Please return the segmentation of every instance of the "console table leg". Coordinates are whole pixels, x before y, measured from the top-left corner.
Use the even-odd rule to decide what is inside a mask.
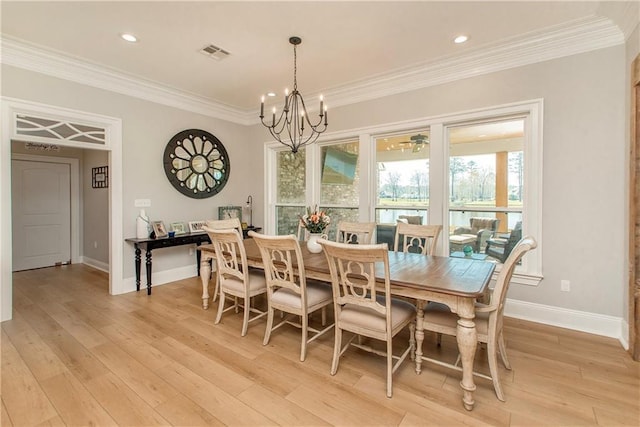
[[[201,256],[201,252],[198,248],[200,245],[200,243],[197,243],[196,246],[196,252],[197,270],[197,275],[200,276],[200,268]]]
[[[146,264],[147,286],[147,294],[151,296],[151,285],[152,263],[152,259],[151,250],[147,250],[146,253]]]
[[[136,245],[135,252],[135,263],[136,285],[136,291],[140,291],[140,287],[141,265],[141,252],[140,248]]]

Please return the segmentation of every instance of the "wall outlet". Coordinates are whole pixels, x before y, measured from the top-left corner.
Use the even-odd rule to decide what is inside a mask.
[[[561,291],[565,292],[569,292],[570,290],[570,281],[568,280],[561,280],[560,285],[561,283]]]
[[[151,200],[149,199],[136,199],[134,202],[134,206],[137,207],[150,207],[151,205]]]

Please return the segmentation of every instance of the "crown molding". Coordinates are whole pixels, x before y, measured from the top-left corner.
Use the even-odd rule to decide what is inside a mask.
[[[625,34],[609,19],[593,16],[528,34],[483,47],[473,52],[442,58],[436,61],[398,70],[371,78],[351,82],[323,91],[325,98],[329,100],[331,107],[343,106],[513,68],[618,45],[625,43]],[[38,46],[5,36],[1,38],[0,59],[2,63],[177,108],[244,125],[259,124],[258,109],[243,110],[154,82],[136,77],[68,56],[60,52],[53,53]]]
[[[370,79],[348,83],[340,87],[323,91],[326,100],[330,100],[332,107],[341,106],[459,80],[549,60],[622,44],[626,41],[621,31],[608,19],[594,17],[578,21],[568,26],[553,28],[513,39],[462,55],[448,57],[435,62],[398,71]]]
[[[65,55],[61,52],[54,53],[39,46],[33,45],[20,40],[4,36],[1,38],[0,57],[2,63],[24,69],[118,93],[177,108],[245,125],[249,124],[246,112],[187,92],[181,91],[172,87],[137,77],[96,64]]]
[[[628,2],[619,26],[624,35],[626,41],[631,35],[640,24],[640,5],[636,2]]]

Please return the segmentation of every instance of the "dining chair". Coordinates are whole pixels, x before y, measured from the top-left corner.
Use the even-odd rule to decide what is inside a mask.
[[[408,355],[413,354],[415,346],[415,327],[416,309],[414,305],[406,301],[392,298],[390,292],[390,275],[387,244],[357,245],[332,242],[321,238],[319,242],[323,247],[329,266],[332,281],[335,321],[335,336],[331,375],[335,375],[338,369],[339,359],[351,345],[378,355],[386,356],[387,397],[392,397],[392,375],[398,368]],[[399,356],[393,355],[393,338],[408,325],[410,329],[409,347]],[[356,336],[362,336],[386,342],[386,351],[382,352],[370,346],[352,342]],[[376,266],[382,266],[384,273],[384,290],[376,287]],[[342,336],[344,331],[355,334],[342,347]]]
[[[371,244],[376,226],[376,222],[355,222],[339,221],[336,232],[336,242],[342,243],[359,244]]]
[[[242,226],[240,220],[237,218],[229,218],[231,219],[213,220],[213,219],[205,221],[205,226],[211,229],[223,230],[226,229],[237,229],[242,234]],[[218,275],[218,268],[216,268],[216,282],[212,300],[215,302],[218,296],[220,279]]]
[[[268,314],[251,306],[251,299],[256,296],[266,294],[267,290],[264,274],[260,271],[249,270],[241,232],[236,229],[215,230],[204,225],[203,229],[208,233],[214,247],[218,270],[217,275],[219,279],[219,304],[215,324],[219,323],[224,312],[233,309],[237,312],[239,307],[243,307],[243,314],[242,336],[246,335],[250,323]],[[233,304],[225,309],[226,299],[232,299]],[[250,318],[250,313],[256,313],[254,317]],[[241,299],[243,304],[238,304]]]
[[[285,324],[289,324],[301,328],[302,337],[300,355],[300,361],[305,361],[307,350],[307,344],[315,340],[331,329],[333,325],[326,327],[326,309],[333,301],[331,285],[306,280],[305,268],[299,242],[295,235],[277,236],[271,236],[260,234],[250,231],[248,235],[253,238],[260,251],[264,266],[264,273],[267,286],[268,316],[263,345],[268,345],[271,333]],[[309,326],[309,314],[321,309],[323,330],[319,330]],[[288,315],[274,326],[274,314],[276,310],[298,317],[301,322],[293,322]],[[312,335],[309,339],[309,331]]]
[[[400,247],[402,252],[411,252],[420,253],[424,255],[434,255],[436,248],[438,236],[442,230],[442,225],[418,225],[405,223],[399,221],[396,227],[394,248],[394,252],[398,252]]]
[[[478,342],[486,344],[490,372],[489,376],[474,371],[474,375],[491,380],[494,386],[495,392],[499,400],[505,401],[504,394],[499,380],[497,364],[497,353],[499,352],[504,366],[510,371],[511,367],[507,357],[503,333],[503,320],[504,304],[509,285],[516,265],[526,253],[538,247],[534,237],[528,236],[520,240],[507,259],[499,273],[488,304],[476,303],[476,313],[475,322]],[[456,336],[457,330],[458,315],[451,312],[449,308],[443,304],[431,302],[424,309],[424,330],[429,330],[441,334]],[[451,365],[433,359],[422,357],[422,359],[461,370],[459,366],[460,355],[455,364]]]

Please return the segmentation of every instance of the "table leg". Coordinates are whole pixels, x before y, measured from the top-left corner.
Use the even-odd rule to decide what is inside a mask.
[[[197,269],[197,275],[200,275],[200,268],[201,256],[201,252],[202,251],[198,250],[198,246],[200,246],[200,243],[196,243],[196,251]]]
[[[136,285],[136,291],[139,291],[140,289],[141,266],[141,252],[140,248],[136,245],[135,250],[135,263]]]
[[[209,295],[208,290],[209,280],[211,273],[211,269],[210,258],[207,256],[201,256],[200,263],[200,268],[199,268],[202,285],[202,295],[203,309],[208,309],[209,301]]]
[[[146,264],[147,286],[147,294],[151,296],[151,283],[152,265],[152,261],[151,250],[147,249],[146,254]]]
[[[463,375],[460,385],[463,391],[463,404],[466,410],[472,410],[475,403],[473,395],[476,388],[473,376],[474,359],[477,346],[477,333],[474,320],[475,314],[474,300],[466,298],[460,298],[458,305],[457,342],[461,358]]]
[[[416,325],[415,336],[416,342],[415,353],[416,373],[419,374],[421,373],[422,356],[423,354],[422,350],[422,346],[424,338],[424,327],[423,325],[424,313],[423,309],[424,305],[424,301],[420,300],[417,300],[417,312]]]

